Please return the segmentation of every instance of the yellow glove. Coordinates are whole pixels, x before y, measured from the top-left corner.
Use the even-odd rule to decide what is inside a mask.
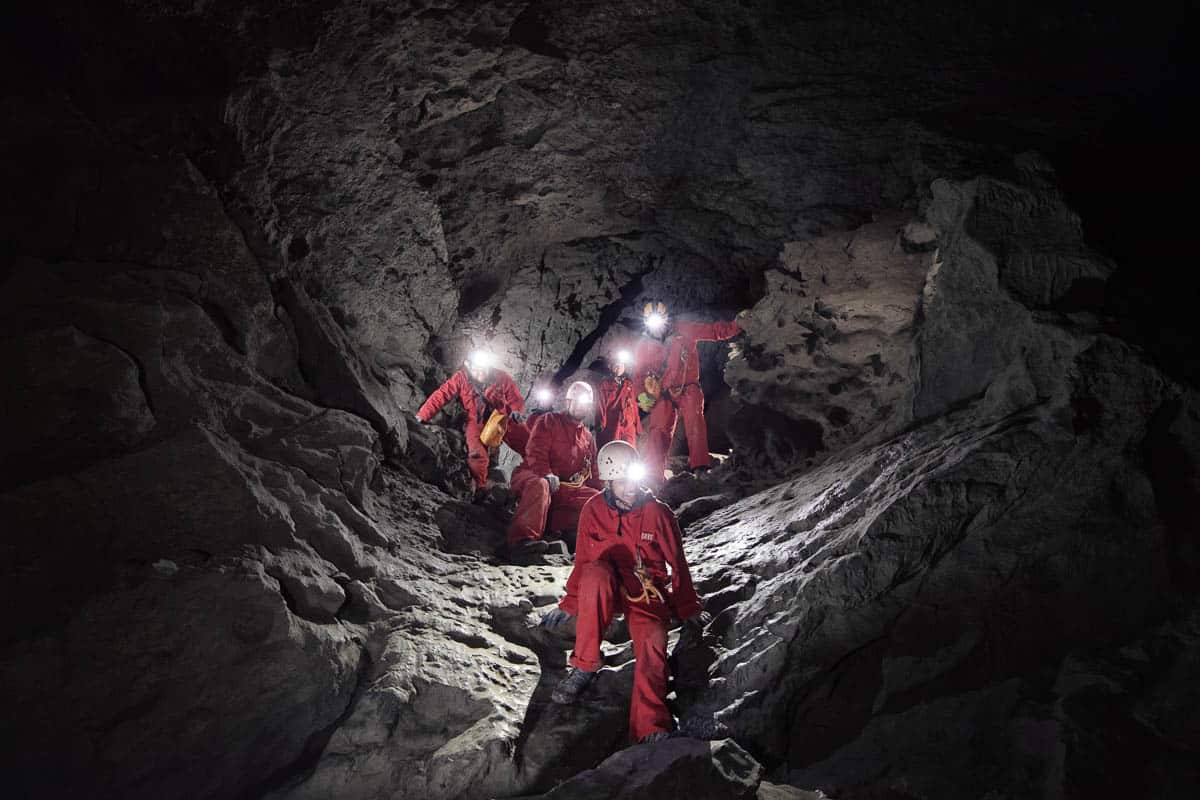
[[[642,412],[649,413],[657,402],[657,397],[652,396],[644,392],[643,392],[638,395],[637,400],[638,405]]]

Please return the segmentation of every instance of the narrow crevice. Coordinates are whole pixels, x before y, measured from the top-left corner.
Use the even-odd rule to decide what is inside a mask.
[[[619,318],[622,312],[631,305],[643,290],[643,278],[655,269],[655,265],[652,261],[647,266],[633,276],[631,280],[621,288],[617,299],[602,309],[596,327],[578,342],[562,366],[554,375],[554,383],[559,384],[579,370],[586,355],[600,338],[604,335]]]

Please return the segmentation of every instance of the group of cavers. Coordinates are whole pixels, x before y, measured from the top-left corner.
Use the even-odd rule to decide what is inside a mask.
[[[667,705],[669,671],[667,649],[668,630],[674,618],[698,634],[710,619],[691,581],[678,522],[672,510],[652,494],[665,480],[665,463],[678,420],[682,418],[693,473],[711,467],[696,342],[728,340],[742,332],[738,321],[702,323],[671,320],[663,303],[648,303],[643,310],[644,333],[632,354],[616,350],[606,359],[610,372],[599,385],[599,403],[591,384],[579,380],[568,386],[561,411],[546,410],[526,417],[524,400],[513,379],[482,353],[476,353],[416,411],[417,421],[427,423],[450,401],[457,398],[466,411],[467,460],[478,494],[486,490],[490,451],[502,441],[524,458],[511,475],[511,490],[519,501],[507,534],[508,555],[517,563],[547,551],[549,535],[575,541],[574,566],[559,605],[541,618],[541,627],[552,631],[575,619],[575,643],[570,669],[551,695],[555,703],[572,704],[583,694],[602,665],[601,639],[616,614],[624,614],[633,644],[635,667],[630,716],[630,737],[635,742],[653,742],[671,735],[675,724]],[[585,422],[594,414],[600,448]]]

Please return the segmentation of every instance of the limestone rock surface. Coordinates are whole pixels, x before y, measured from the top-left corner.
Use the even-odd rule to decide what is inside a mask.
[[[1145,23],[1043,7],[692,2],[364,1],[104,4],[67,0],[20,12],[2,101],[0,222],[0,575],[3,774],[13,796],[156,798],[490,798],[582,792],[737,797],[1024,797],[1038,792],[1196,795],[1194,590],[1200,567],[1194,510],[1200,499],[1200,401],[1135,343],[1105,295],[1122,269],[1090,246],[1095,234],[1037,145],[1068,158],[1130,92],[1117,44],[1165,52]],[[456,418],[417,426],[410,414],[474,344],[493,347],[527,392],[534,378],[594,377],[597,358],[637,339],[641,302],[665,297],[677,318],[727,319],[751,309],[742,339],[700,346],[716,449],[736,451],[707,477],[674,479],[663,493],[687,520],[686,549],[715,620],[702,637],[672,635],[674,711],[688,727],[722,723],[734,739],[626,747],[633,651],[623,624],[610,629],[602,673],[574,708],[550,702],[572,642],[536,624],[561,596],[567,564],[504,565],[500,548],[511,497],[473,505]],[[1094,76],[1066,65],[1114,64]]]

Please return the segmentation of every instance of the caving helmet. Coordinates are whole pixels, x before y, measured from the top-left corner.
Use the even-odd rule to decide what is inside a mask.
[[[619,439],[611,442],[602,447],[597,455],[598,478],[605,481],[625,479],[639,481],[645,477],[645,468],[640,462],[636,448],[627,442]]]

